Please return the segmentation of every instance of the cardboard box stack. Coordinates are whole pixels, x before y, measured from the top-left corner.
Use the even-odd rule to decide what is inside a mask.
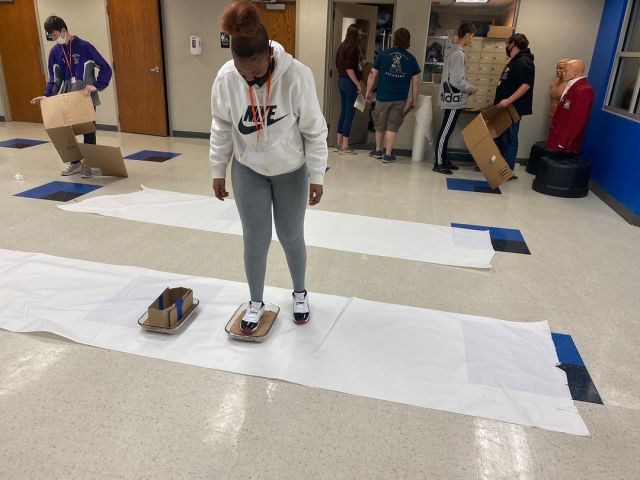
[[[491,26],[487,37],[475,37],[472,46],[464,49],[467,61],[467,81],[479,88],[478,92],[469,98],[467,108],[481,110],[493,105],[497,84],[508,59],[505,50],[505,39],[511,35],[512,27],[501,27]]]
[[[78,91],[44,98],[40,104],[45,129],[63,162],[74,162],[83,160],[95,175],[123,177],[129,177],[119,147],[79,144],[75,136],[96,131],[95,121],[96,117],[91,98]]]

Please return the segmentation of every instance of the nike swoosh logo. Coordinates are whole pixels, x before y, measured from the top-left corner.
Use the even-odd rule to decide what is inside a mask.
[[[241,118],[238,124],[238,129],[241,134],[245,135],[249,135],[257,131],[257,127],[254,123],[247,127],[243,122]],[[267,126],[270,126],[278,122],[284,118],[288,116],[287,114],[275,119],[267,119]]]

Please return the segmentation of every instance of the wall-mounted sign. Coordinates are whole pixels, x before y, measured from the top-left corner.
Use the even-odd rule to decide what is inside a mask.
[[[221,48],[230,48],[230,36],[227,34],[223,32],[220,33],[220,38]]]

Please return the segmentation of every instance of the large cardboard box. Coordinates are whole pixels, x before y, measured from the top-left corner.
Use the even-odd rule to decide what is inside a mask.
[[[491,25],[488,33],[486,38],[493,38],[508,39],[512,34],[513,30],[513,26],[499,26]]]
[[[514,175],[493,140],[505,131],[515,122],[519,121],[519,116],[512,104],[507,109],[493,106],[480,112],[461,132],[466,145],[480,169],[492,188],[496,188]]]
[[[63,162],[76,162],[84,159],[87,166],[91,167],[95,175],[123,177],[128,176],[122,155],[119,148],[115,147],[80,144],[77,142],[76,135],[96,132],[95,120],[96,116],[91,97],[84,95],[82,91],[77,91],[44,98],[40,103],[44,126],[52,142]]]

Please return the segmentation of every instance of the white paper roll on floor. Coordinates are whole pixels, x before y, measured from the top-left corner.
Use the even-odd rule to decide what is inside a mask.
[[[415,125],[412,150],[412,161],[423,161],[427,144],[433,150],[434,139],[433,124],[432,96],[420,95],[418,99],[418,103],[415,110]]]

